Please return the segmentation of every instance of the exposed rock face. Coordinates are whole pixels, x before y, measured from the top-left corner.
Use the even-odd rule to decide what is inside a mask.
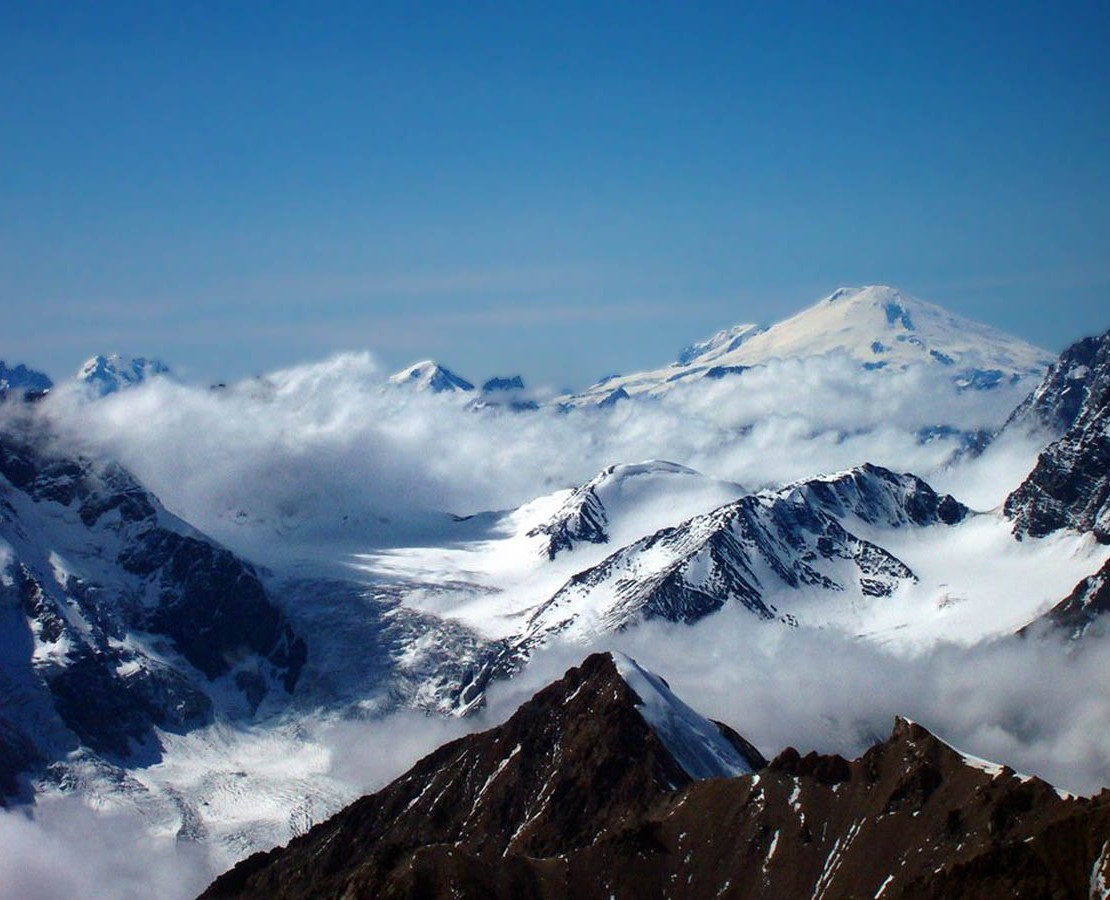
[[[33,399],[42,396],[54,386],[52,380],[45,374],[29,368],[23,364],[8,366],[4,361],[0,360],[0,402],[9,397]]]
[[[1041,454],[1035,467],[1024,483],[1007,498],[1004,511],[1013,520],[1015,535],[1041,537],[1063,528],[1092,532],[1101,543],[1110,543],[1110,336],[1109,332],[1100,338],[1082,341],[1068,350],[1030,400],[1024,417],[1054,427],[1065,426],[1064,433]]]
[[[1099,571],[1084,579],[1076,586],[1072,593],[1034,623],[1021,631],[1024,633],[1036,624],[1045,623],[1063,631],[1069,639],[1075,640],[1080,638],[1099,622],[1102,615],[1110,611],[1110,562],[1106,562]]]
[[[529,532],[530,536],[546,536],[544,550],[549,559],[554,559],[560,552],[573,549],[576,544],[583,542],[603,544],[609,541],[607,529],[608,519],[607,511],[596,490],[596,482],[613,470],[608,468],[602,475],[576,489],[565,501],[552,519]]]
[[[1066,798],[1044,782],[960,754],[914,723],[898,719],[891,737],[853,761],[786,750],[768,766],[754,757],[752,775],[691,781],[636,710],[638,698],[607,655],[595,655],[527,703],[503,726],[447,744],[378,794],[364,798],[282,849],[252,856],[216,881],[203,897],[459,897],[630,898],[937,897],[1085,897],[1110,874],[1110,791],[1090,800]]]
[[[849,531],[853,519],[890,528],[957,523],[969,511],[949,495],[938,496],[926,483],[911,475],[899,475],[868,464],[839,475],[808,480],[775,492],[751,495],[675,527],[667,528],[620,549],[598,565],[576,575],[532,615],[521,647],[525,650],[550,634],[581,626],[584,613],[591,619],[585,627],[598,632],[619,629],[643,619],[662,618],[678,622],[693,622],[731,602],[740,603],[761,618],[774,619],[779,613],[763,599],[772,584],[798,588],[813,585],[840,592],[851,586],[867,596],[888,596],[901,581],[916,579],[914,573],[891,553]],[[603,511],[586,490],[574,496],[576,516],[566,518],[566,529],[552,535],[552,553],[575,540],[605,541]]]
[[[397,879],[405,879],[410,859],[424,856],[428,848],[450,846],[487,866],[502,860],[555,857],[587,846],[602,834],[618,827],[623,818],[646,811],[652,804],[691,780],[637,708],[640,699],[619,673],[609,654],[596,654],[525,704],[503,726],[449,743],[427,757],[381,793],[360,800],[291,844],[288,857],[279,852],[254,855],[210,888],[209,896],[339,896],[351,888],[360,896],[388,896]],[[765,764],[757,751],[730,732],[721,731],[753,768]],[[523,886],[535,882],[535,876],[522,870]]]
[[[1069,346],[1049,369],[1041,383],[1011,415],[1005,427],[1041,428],[1056,436],[1062,435],[1075,423],[1084,407],[1089,404],[1105,405],[1110,387],[1110,341],[1107,334],[1100,337],[1087,337]]]
[[[228,677],[249,713],[273,690],[292,692],[306,658],[308,648],[283,619],[252,567],[171,515],[121,466],[58,454],[48,449],[45,436],[0,434],[0,667],[0,781],[11,783],[32,759],[59,758],[80,746],[115,759],[158,752],[153,728],[183,732],[209,721],[213,710],[206,681]]]

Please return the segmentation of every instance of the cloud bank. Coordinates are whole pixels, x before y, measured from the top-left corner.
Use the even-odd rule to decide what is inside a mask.
[[[434,526],[436,513],[469,514],[484,510],[510,508],[553,490],[582,483],[609,464],[659,458],[679,462],[716,477],[759,487],[870,462],[927,476],[940,474],[963,440],[948,429],[921,434],[938,426],[967,431],[998,426],[1021,398],[1019,389],[959,393],[945,376],[923,368],[899,372],[862,373],[855,361],[839,356],[777,362],[733,378],[689,385],[661,399],[619,403],[611,409],[542,410],[525,414],[489,409],[475,412],[456,396],[422,394],[384,386],[384,374],[369,354],[343,355],[214,392],[161,380],[90,404],[63,389],[46,404],[46,413],[69,442],[121,459],[177,514],[249,556],[251,535],[334,542],[346,539],[371,545],[418,539]]]

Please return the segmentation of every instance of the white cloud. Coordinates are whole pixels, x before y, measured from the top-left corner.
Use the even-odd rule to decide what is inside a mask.
[[[249,554],[259,533],[271,544],[277,534],[324,541],[345,537],[367,544],[407,540],[436,521],[430,511],[464,514],[514,506],[558,488],[581,483],[609,464],[663,457],[755,488],[870,461],[927,476],[945,464],[959,444],[958,438],[943,434],[922,444],[919,429],[942,423],[968,429],[999,425],[1019,398],[1011,391],[957,393],[946,379],[921,369],[861,376],[857,365],[842,357],[776,363],[736,378],[693,385],[661,400],[619,404],[611,410],[585,409],[561,413],[549,407],[531,414],[469,411],[458,398],[383,389],[384,374],[369,355],[341,355],[217,392],[161,382],[84,405],[62,390],[46,407],[67,437],[112,454],[133,470],[170,508],[201,529]]]
[[[581,483],[612,463],[663,457],[754,488],[870,462],[923,475],[977,507],[995,506],[1030,466],[1037,446],[1019,441],[1001,444],[980,459],[947,465],[960,440],[945,434],[922,444],[918,430],[943,423],[966,429],[997,427],[1020,398],[1012,391],[958,394],[946,379],[921,370],[861,377],[857,365],[841,357],[778,363],[736,378],[694,385],[662,400],[619,404],[610,410],[472,413],[461,398],[418,394],[383,387],[385,372],[366,354],[344,355],[216,392],[161,381],[89,404],[62,389],[41,407],[68,445],[113,455],[131,469],[172,511],[249,556],[313,542],[331,552],[431,538],[443,514],[512,507],[558,488]],[[916,718],[968,752],[1003,761],[1083,792],[1110,781],[1110,702],[1099,688],[1110,660],[1108,642],[1090,641],[1082,653],[1067,654],[1054,642],[1010,640],[963,649],[942,645],[912,657],[831,633],[760,626],[741,610],[725,610],[698,627],[645,625],[610,641],[663,675],[699,710],[729,723],[771,755],[787,744],[854,755],[888,731],[895,713]],[[190,896],[209,880],[214,864],[204,852],[148,833],[141,817],[91,812],[74,799],[41,805],[33,823],[14,814],[0,815],[0,883],[17,886],[19,896]],[[448,738],[501,721],[534,691],[580,661],[587,648],[555,646],[540,654],[520,677],[493,687],[485,714],[464,724],[403,712],[382,720],[329,725],[313,737],[329,754],[327,777],[351,796],[379,787]]]
[[[666,677],[674,689],[702,712],[729,724],[771,756],[790,744],[803,751],[837,752],[852,758],[889,733],[895,714],[915,719],[964,752],[1004,763],[1074,792],[1093,793],[1110,784],[1110,698],[1104,689],[1106,671],[1110,671],[1110,638],[1090,636],[1081,647],[1067,648],[1054,638],[1005,638],[966,648],[944,643],[912,656],[828,631],[786,628],[757,622],[742,610],[727,609],[693,627],[651,623],[626,632],[610,643]]]
[[[172,836],[153,836],[143,820],[131,814],[93,811],[75,796],[42,798],[28,815],[27,811],[0,812],[0,894],[22,900],[69,900],[80,896],[120,900],[154,897],[189,897],[198,895],[217,874],[208,861],[204,847],[177,842]]]

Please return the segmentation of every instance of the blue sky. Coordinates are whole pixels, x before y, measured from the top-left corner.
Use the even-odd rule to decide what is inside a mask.
[[[777,321],[843,284],[889,283],[1053,349],[1110,326],[1110,10],[1106,3],[1025,4],[901,3],[850,4],[504,3],[307,4],[189,3],[0,5],[0,296],[5,312],[0,358],[29,362],[62,377],[96,351],[158,356],[196,380],[239,377],[345,350],[371,349],[391,368],[431,355],[472,379],[519,371],[532,381],[569,386],[667,361],[686,343],[738,321]]]

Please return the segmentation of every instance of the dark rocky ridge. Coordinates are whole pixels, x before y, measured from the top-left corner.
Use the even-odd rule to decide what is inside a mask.
[[[674,764],[635,711],[634,699],[607,656],[594,656],[526,704],[504,726],[445,745],[381,792],[364,798],[287,846],[244,861],[216,881],[203,896],[220,897],[708,898],[861,897],[908,898],[1087,897],[1099,880],[1110,881],[1110,791],[1091,799],[1065,798],[1040,779],[1016,776],[1011,770],[970,761],[914,723],[897,719],[892,736],[853,761],[787,750],[755,775],[691,782]]]
[[[1102,616],[1110,611],[1110,560],[1100,570],[1079,582],[1071,594],[1034,622],[1022,629],[1019,633],[1025,635],[1042,625],[1047,625],[1052,629],[1063,632],[1069,640],[1077,640],[1093,629],[1101,631]]]
[[[637,710],[638,697],[620,676],[609,654],[595,654],[527,702],[502,726],[445,744],[380,793],[360,800],[290,845],[290,857],[279,851],[253,856],[214,884],[207,896],[339,896],[355,884],[359,896],[383,896],[413,856],[421,856],[426,848],[448,845],[489,865],[501,860],[556,857],[587,846],[630,815],[640,814],[670,792],[692,781]],[[720,731],[755,767],[766,764],[757,750],[725,727]]]
[[[1024,482],[1005,500],[1005,512],[1013,521],[1016,536],[1040,537],[1065,528],[1091,532],[1101,543],[1110,543],[1110,331],[1099,338],[1089,338],[1069,348],[1025,405],[1014,414],[1024,421],[1042,422],[1050,427],[1065,427],[1063,434],[1040,454],[1036,466]]]
[[[59,759],[80,748],[121,761],[141,752],[148,762],[160,751],[153,728],[183,732],[210,721],[213,709],[206,681],[228,676],[250,711],[272,690],[293,691],[308,650],[274,605],[252,567],[171,515],[122,467],[51,451],[48,436],[25,426],[23,433],[0,433],[0,536],[12,549],[0,588],[0,763],[0,785],[7,793],[30,764]]]
[[[53,382],[46,374],[29,368],[24,363],[9,367],[4,361],[0,360],[0,402],[11,397],[18,399],[36,399],[42,396],[53,387]]]
[[[1049,369],[1041,383],[1014,411],[1003,428],[1043,429],[1057,437],[1063,435],[1077,420],[1083,408],[1092,402],[1096,405],[1105,405],[1107,391],[1110,387],[1110,343],[1106,334],[1101,337],[1087,337],[1069,346]]]

